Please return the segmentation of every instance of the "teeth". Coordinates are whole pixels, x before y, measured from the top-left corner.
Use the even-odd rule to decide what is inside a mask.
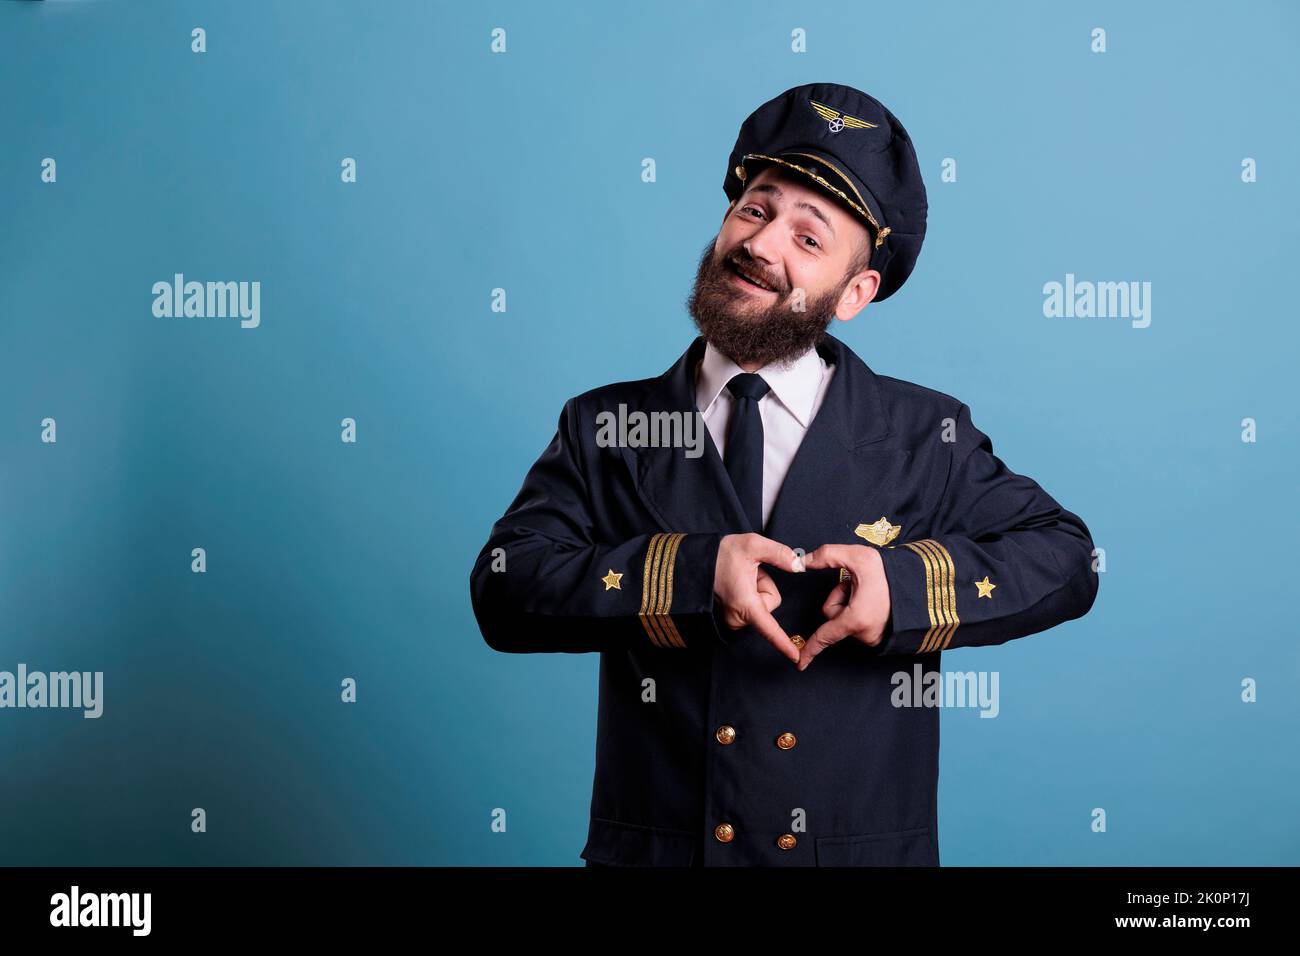
[[[735,271],[743,277],[762,288],[768,291],[774,291],[770,286],[740,269],[736,267]]]

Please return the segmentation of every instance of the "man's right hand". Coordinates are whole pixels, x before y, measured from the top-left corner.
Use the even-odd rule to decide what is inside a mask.
[[[801,558],[789,547],[756,533],[725,535],[720,543],[715,571],[714,594],[722,607],[724,622],[734,630],[751,625],[773,646],[797,665],[801,653],[770,613],[782,602],[773,579],[759,565],[766,564],[796,573],[804,571]]]

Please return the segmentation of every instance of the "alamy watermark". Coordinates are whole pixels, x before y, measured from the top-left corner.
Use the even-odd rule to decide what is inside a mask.
[[[163,318],[180,317],[215,318],[240,317],[242,328],[257,328],[260,323],[260,281],[216,282],[185,281],[183,273],[176,273],[171,283],[160,281],[153,283],[152,293],[155,297],[152,308],[154,316]]]
[[[0,670],[0,708],[83,708],[83,717],[88,719],[101,717],[103,705],[103,672],[29,672],[25,663],[18,663],[16,673]]]
[[[1147,328],[1151,322],[1151,295],[1152,283],[1148,281],[1076,281],[1073,273],[1066,273],[1065,282],[1049,281],[1043,285],[1043,315],[1050,318],[1130,318],[1133,328]]]
[[[698,458],[703,454],[705,425],[699,412],[665,411],[645,412],[637,410],[629,412],[625,403],[619,403],[617,411],[601,411],[596,416],[597,431],[596,442],[599,447],[621,447],[684,448],[686,458]]]
[[[895,689],[891,693],[891,703],[895,708],[914,707],[965,707],[980,708],[980,718],[995,718],[1000,711],[999,696],[999,672],[984,672],[924,671],[920,663],[915,663],[911,672],[897,671],[890,677]]]
[[[54,927],[130,927],[134,936],[148,936],[151,931],[151,893],[82,893],[78,885],[72,885],[68,893],[56,893],[51,898],[50,925]]]

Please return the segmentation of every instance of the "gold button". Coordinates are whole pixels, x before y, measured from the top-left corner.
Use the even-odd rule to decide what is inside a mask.
[[[743,165],[737,165],[735,168],[735,173],[738,178],[743,182],[746,178],[746,171]]]
[[[795,837],[791,834],[787,833],[780,836],[776,841],[779,848],[783,850],[789,850],[795,847],[797,842]]]
[[[715,829],[715,836],[717,840],[724,843],[731,842],[734,837],[734,829],[730,823],[720,823]]]
[[[716,739],[722,744],[727,745],[733,742],[736,737],[736,732],[733,726],[727,725],[721,725],[715,732]]]
[[[798,648],[802,648],[806,642],[801,636],[796,634],[790,637],[791,642]]]
[[[778,747],[784,750],[792,749],[796,743],[796,739],[795,735],[789,732],[784,732],[776,738],[776,743]]]

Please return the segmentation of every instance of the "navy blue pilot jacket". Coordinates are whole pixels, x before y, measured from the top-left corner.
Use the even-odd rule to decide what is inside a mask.
[[[501,652],[600,652],[596,762],[588,839],[581,855],[590,864],[673,866],[938,865],[937,802],[940,708],[896,706],[894,674],[939,671],[942,650],[1002,643],[1086,614],[1099,588],[1089,529],[1032,480],[1008,470],[957,398],[874,372],[842,342],[827,334],[817,349],[835,368],[826,396],[797,450],[764,530],[751,527],[701,415],[704,455],[690,458],[683,448],[631,447],[598,440],[600,412],[695,412],[695,373],[706,342],[700,336],[667,372],[655,378],[607,385],[568,400],[560,414],[557,432],[488,539],[470,574],[472,605],[487,645]],[[827,543],[879,546],[893,607],[882,643],[872,648],[851,636],[827,648],[802,673],[750,627],[732,631],[723,622],[712,592],[721,537],[752,530],[805,552]],[[794,573],[767,567],[783,598],[773,615],[789,635],[810,636],[824,620],[821,607],[839,578],[834,569]]]

